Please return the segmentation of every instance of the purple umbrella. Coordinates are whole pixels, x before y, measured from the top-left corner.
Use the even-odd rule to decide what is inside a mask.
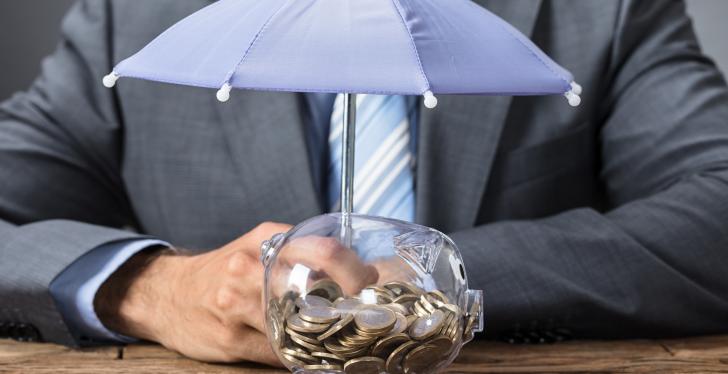
[[[118,64],[104,80],[106,87],[113,87],[120,77],[131,77],[170,83],[219,89],[216,97],[223,102],[229,100],[231,88],[304,92],[345,93],[342,181],[342,212],[351,213],[356,100],[355,94],[382,94],[423,95],[425,107],[434,108],[437,104],[436,94],[533,95],[563,94],[572,106],[579,106],[581,89],[571,74],[548,57],[526,37],[506,22],[483,8],[467,0],[220,0],[177,23],[136,54]]]

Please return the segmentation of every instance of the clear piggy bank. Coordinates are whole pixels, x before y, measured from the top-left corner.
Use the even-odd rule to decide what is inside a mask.
[[[279,234],[262,244],[261,260],[265,266],[264,300],[267,334],[274,351],[289,370],[299,373],[360,373],[421,374],[438,372],[451,363],[464,345],[483,329],[482,292],[469,289],[465,269],[458,249],[447,236],[431,228],[395,220],[359,215],[328,214],[309,219],[284,234]]]

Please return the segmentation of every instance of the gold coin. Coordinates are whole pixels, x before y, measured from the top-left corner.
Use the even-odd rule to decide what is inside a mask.
[[[298,338],[311,344],[318,344],[319,342],[317,339],[310,337],[295,331],[290,328],[291,327],[286,327],[285,329],[285,333],[286,333],[290,336],[295,336]]]
[[[441,357],[449,353],[453,347],[454,343],[449,337],[441,335],[434,338],[428,341],[427,340],[427,345],[433,346],[433,354],[437,356],[437,357]]]
[[[306,349],[310,352],[317,351],[322,352],[327,350],[324,347],[317,344],[312,344],[305,341],[294,335],[289,335],[289,338],[296,344]]]
[[[324,331],[328,329],[330,325],[324,324],[310,323],[300,318],[300,315],[296,313],[289,316],[286,320],[286,325],[291,329],[297,332],[302,333],[319,333]]]
[[[311,307],[306,307],[299,310],[299,314],[300,318],[307,322],[321,324],[330,324],[335,322],[339,320],[341,314],[331,307],[321,306],[309,306]]]
[[[382,306],[391,310],[396,313],[400,313],[405,315],[409,314],[409,311],[407,307],[401,304],[398,304],[393,302],[388,304],[382,305]]]
[[[393,352],[395,348],[410,340],[409,336],[406,334],[400,333],[385,337],[376,342],[372,348],[372,355],[378,357],[385,359]]]
[[[346,352],[342,352],[340,355],[345,358],[348,359],[359,357],[364,355],[368,352],[369,348],[369,346],[365,346],[363,347],[352,351]]]
[[[388,331],[384,331],[370,332],[360,330],[358,327],[354,326],[352,329],[353,333],[358,336],[365,338],[375,338],[387,335],[389,333]]]
[[[418,345],[418,343],[410,340],[410,341],[404,343],[395,349],[389,356],[386,361],[386,369],[388,374],[403,374],[402,362],[406,354],[412,349]]]
[[[287,355],[301,360],[305,362],[311,363],[315,363],[319,360],[305,352],[304,350],[300,349],[283,348],[280,352],[284,355]]]
[[[376,357],[362,357],[354,359],[347,361],[344,365],[344,370],[346,374],[379,374],[384,371],[385,361],[380,358]]]
[[[413,323],[419,318],[419,316],[415,314],[411,314],[406,317],[407,319],[407,328],[409,328],[412,324]]]
[[[340,320],[335,323],[327,330],[322,334],[317,337],[317,341],[323,341],[328,338],[340,331],[351,323],[354,319],[353,314],[344,314]]]
[[[307,295],[313,295],[322,297],[331,301],[335,300],[343,295],[342,289],[337,283],[330,279],[322,279],[313,283],[308,291]]]
[[[479,311],[480,305],[479,301],[475,300],[472,304],[468,314],[468,319],[464,330],[464,334],[469,338],[474,332],[475,324],[477,315]]]
[[[306,363],[292,356],[286,354],[282,354],[282,356],[284,360],[289,362],[293,366],[302,367],[306,365]]]
[[[425,317],[429,315],[430,313],[424,308],[419,300],[415,302],[414,301],[412,309],[417,316],[421,317]]]
[[[439,290],[432,290],[434,291],[430,291],[429,294],[440,301],[446,304],[448,304],[450,303],[450,299],[442,292]]]
[[[407,318],[404,314],[399,313],[395,313],[397,320],[395,324],[392,328],[393,329],[388,332],[388,335],[392,335],[402,333],[406,331],[408,327],[408,323]]]
[[[421,373],[433,370],[433,366],[437,364],[440,360],[440,356],[436,355],[437,351],[436,350],[437,348],[429,344],[425,344],[413,349],[407,354],[402,362],[402,366],[405,374],[410,374]]]
[[[342,363],[347,360],[346,359],[340,356],[333,353],[327,352],[313,352],[312,351],[311,356],[327,361],[335,361],[342,362]]]
[[[360,330],[368,332],[375,332],[388,331],[393,327],[396,322],[396,314],[387,308],[379,307],[367,306],[358,310],[355,315],[355,324]]]
[[[303,296],[296,299],[295,304],[297,307],[302,309],[304,308],[316,306],[327,307],[333,307],[332,302],[325,298],[318,296],[309,294],[304,296]]]
[[[342,366],[341,365],[321,364],[317,364],[313,365],[305,365],[303,368],[306,370],[316,371],[321,370],[327,370],[338,371],[342,370]]]
[[[442,326],[439,332],[441,334],[445,334],[447,330],[451,327],[452,322],[455,318],[455,315],[449,312],[442,312],[445,314],[445,318]]]
[[[328,340],[324,342],[324,347],[330,352],[339,355],[341,355],[341,353],[349,352],[356,349],[352,349],[352,347],[343,346],[343,345],[335,343],[329,340]]]
[[[421,306],[429,313],[433,313],[433,312],[438,309],[433,305],[430,302],[425,295],[421,295],[420,299],[419,301]]]
[[[418,318],[409,328],[409,334],[413,339],[422,340],[429,338],[439,332],[442,327],[445,317],[444,313],[439,310],[435,310],[430,316]]]
[[[385,283],[383,287],[388,289],[397,295],[410,294],[420,295],[423,291],[418,287],[411,282],[401,281],[396,281],[392,282]]]

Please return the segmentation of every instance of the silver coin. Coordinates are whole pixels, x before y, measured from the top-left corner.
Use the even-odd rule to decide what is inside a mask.
[[[289,316],[286,320],[286,326],[297,332],[302,333],[320,333],[328,329],[330,325],[324,324],[310,323],[300,318],[300,315],[297,313]]]
[[[329,324],[333,323],[339,320],[341,314],[332,307],[324,306],[312,306],[308,307],[302,308],[299,311],[299,315],[301,319],[310,323]]]
[[[298,308],[304,308],[316,306],[329,307],[333,306],[332,302],[325,298],[318,296],[310,294],[303,296],[296,299],[295,304]]]
[[[374,332],[389,331],[394,325],[397,319],[395,313],[388,309],[382,307],[368,306],[368,305],[358,310],[355,315],[355,324],[360,330],[368,332]]]
[[[440,331],[443,325],[445,318],[445,316],[443,312],[439,310],[435,310],[430,316],[418,318],[409,329],[409,334],[413,339],[420,340],[426,339],[434,335]]]

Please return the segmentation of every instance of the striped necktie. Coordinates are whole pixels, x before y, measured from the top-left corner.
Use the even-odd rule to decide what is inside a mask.
[[[410,133],[409,112],[406,99],[401,96],[357,95],[357,119],[353,212],[398,219],[413,222],[415,213],[415,203],[413,170],[415,161],[410,145]],[[330,211],[335,212],[340,211],[341,172],[342,150],[343,95],[339,94],[336,98],[332,115],[329,140],[330,160],[328,174],[328,199]]]

